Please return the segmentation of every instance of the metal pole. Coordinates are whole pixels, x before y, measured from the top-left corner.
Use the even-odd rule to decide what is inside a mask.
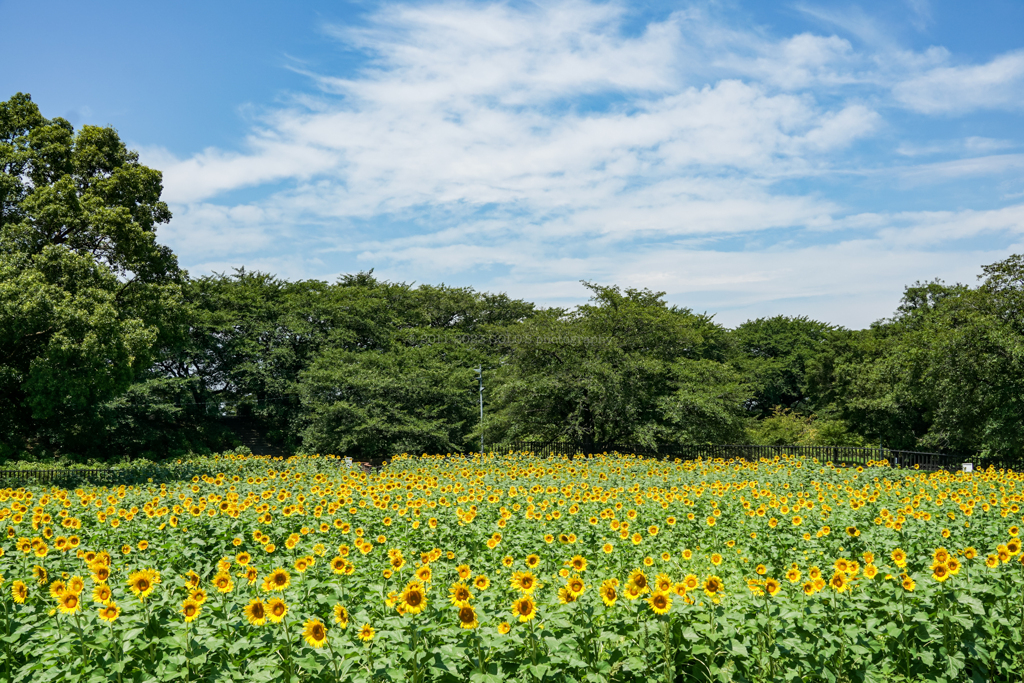
[[[479,399],[480,421],[480,427],[481,431],[480,440],[480,452],[483,453],[484,449],[484,434],[483,411],[483,392],[482,369],[482,365],[476,369],[478,374],[479,386]]]

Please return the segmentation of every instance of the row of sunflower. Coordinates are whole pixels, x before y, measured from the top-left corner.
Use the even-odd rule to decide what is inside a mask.
[[[400,456],[374,475],[348,469],[334,457],[305,456],[282,459],[232,456],[218,474],[135,486],[0,489],[0,680],[488,681],[511,680],[952,680],[1024,674],[1024,560],[1019,533],[1024,478],[1014,472],[926,473],[886,467],[837,468],[789,456],[760,461],[656,462],[618,453],[580,457],[513,453],[470,456]]]

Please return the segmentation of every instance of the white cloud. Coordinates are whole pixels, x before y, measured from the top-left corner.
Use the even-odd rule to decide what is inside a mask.
[[[1017,240],[1022,219],[1019,207],[947,212],[856,211],[828,193],[818,181],[871,176],[902,187],[1011,172],[1024,164],[1013,140],[974,136],[893,143],[900,164],[859,163],[857,144],[894,131],[886,116],[894,102],[928,114],[957,110],[948,102],[975,96],[974,106],[1010,106],[1018,52],[979,67],[948,66],[952,56],[940,46],[919,52],[903,50],[862,14],[816,14],[858,39],[808,33],[772,38],[757,30],[732,29],[693,9],[627,32],[625,5],[570,0],[543,6],[455,3],[385,6],[364,28],[328,27],[330,35],[368,56],[362,69],[341,75],[309,73],[318,90],[267,111],[239,151],[209,149],[183,160],[149,149],[145,161],[162,168],[176,218],[163,234],[193,271],[245,264],[290,277],[332,277],[341,269],[374,267],[386,278],[435,282],[443,278],[553,304],[580,300],[582,278],[668,290],[684,306],[699,301],[727,311],[773,310],[848,297],[848,307],[822,317],[851,326],[879,318],[863,313],[914,279],[977,268],[975,256],[950,257],[950,243],[979,234]],[[264,186],[262,196],[234,206],[226,192]],[[991,250],[976,250],[980,262],[993,261]]]
[[[947,66],[934,68],[896,85],[894,95],[901,102],[914,110],[930,114],[941,113],[960,113],[983,108],[1003,108],[1018,109],[1024,106],[1024,50],[1001,55],[986,64],[970,66]]]

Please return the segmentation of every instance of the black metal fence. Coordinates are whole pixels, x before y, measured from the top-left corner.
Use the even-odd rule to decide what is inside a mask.
[[[18,486],[26,484],[42,484],[66,487],[82,483],[105,484],[118,484],[122,476],[122,472],[114,469],[56,469],[38,470],[0,469],[0,484],[7,486]]]

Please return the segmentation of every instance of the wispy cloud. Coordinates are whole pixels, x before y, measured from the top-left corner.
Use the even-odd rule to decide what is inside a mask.
[[[955,217],[858,210],[829,195],[827,181],[880,171],[878,160],[863,161],[860,147],[892,133],[891,112],[902,107],[925,114],[964,111],[957,98],[975,98],[974,107],[1011,107],[1024,57],[1013,52],[980,66],[952,66],[944,49],[904,50],[863,14],[804,9],[846,36],[802,32],[778,36],[725,24],[700,10],[686,9],[626,31],[627,6],[572,0],[543,6],[449,3],[383,6],[361,27],[327,26],[328,35],[365,56],[360,68],[341,74],[304,70],[315,89],[266,111],[240,150],[209,149],[184,160],[148,150],[146,160],[165,170],[166,193],[177,215],[166,236],[192,268],[222,268],[226,263],[271,264],[281,275],[326,277],[359,266],[422,282],[450,278],[545,301],[584,295],[574,282],[583,277],[687,293],[741,312],[766,301],[794,301],[841,291],[814,283],[830,276],[849,293],[874,292],[878,281],[859,282],[857,258],[904,264],[915,258],[926,268],[952,261],[923,253],[942,249],[956,231]],[[885,171],[907,184],[1012,172],[1022,164],[1013,140],[961,135],[953,140],[905,141],[892,147],[899,168]],[[981,211],[971,215],[965,235],[981,234],[988,219],[994,232],[1016,240],[1021,216]],[[232,201],[228,192],[262,187],[259,198]]]
[[[998,108],[1019,109],[1024,107],[1024,50],[998,56],[986,64],[938,67],[898,84],[893,91],[898,101],[917,111],[931,114],[938,113],[960,113],[983,108]]]

